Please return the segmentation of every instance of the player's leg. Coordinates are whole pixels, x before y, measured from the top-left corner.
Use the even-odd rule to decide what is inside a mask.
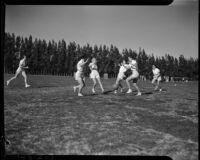
[[[133,78],[132,74],[131,76],[130,76],[126,79],[126,83],[128,87],[128,89],[127,93],[131,93],[132,91],[130,84],[130,80],[134,79]]]
[[[7,79],[7,84],[8,86],[10,82],[18,77],[21,71],[19,70],[21,69],[17,69],[15,75],[8,80]]]
[[[74,91],[75,93],[77,89],[78,88],[80,87],[79,79],[82,77],[79,75],[82,75],[78,72],[76,72],[75,75],[75,79],[79,84],[78,85],[73,87]]]
[[[103,94],[104,90],[104,89],[100,79],[100,76],[96,77],[96,78],[101,88]]]
[[[85,83],[83,79],[84,78],[80,78],[76,81],[78,81],[80,85],[79,84],[78,91],[78,96],[84,96],[82,94],[82,90],[85,85]]]
[[[157,82],[157,89],[158,87],[159,91],[162,91],[162,89],[160,85],[161,79],[161,77],[158,77]]]
[[[154,90],[157,90],[158,87],[156,83],[155,85],[156,80],[158,83],[157,78],[154,77],[152,81],[153,87],[154,85]]]
[[[27,83],[27,76],[25,72],[26,71],[22,71],[22,75],[24,78],[25,86],[26,88],[29,87],[31,86]]]
[[[119,87],[121,88],[121,92],[123,92],[123,85],[121,84],[122,80],[121,78],[119,81]]]
[[[116,94],[119,87],[119,82],[120,80],[121,79],[117,78],[115,83],[113,87],[114,89],[114,93]]]
[[[137,82],[138,78],[137,77],[133,79],[133,84],[137,91],[138,92],[136,96],[141,96],[141,93],[139,88],[137,84]]]
[[[92,78],[93,82],[93,85],[92,92],[95,93],[95,89],[96,85],[97,81],[96,83],[96,78]]]

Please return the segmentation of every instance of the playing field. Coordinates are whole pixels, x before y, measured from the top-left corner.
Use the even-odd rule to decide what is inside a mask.
[[[31,86],[30,88],[24,88],[24,82],[21,76],[16,80],[11,82],[10,86],[6,86],[6,80],[13,75],[4,75],[4,102],[5,124],[5,130],[6,138],[11,142],[6,147],[6,154],[25,154],[68,155],[68,154],[95,155],[163,155],[172,157],[175,160],[198,160],[198,82],[190,82],[186,83],[180,82],[174,87],[174,83],[163,83],[162,85],[166,92],[152,92],[153,88],[149,81],[144,82],[140,80],[138,83],[143,95],[138,97],[135,96],[136,92],[131,94],[119,93],[116,95],[113,93],[102,94],[98,85],[96,96],[91,94],[92,81],[88,78],[86,82],[87,87],[83,91],[84,97],[78,97],[73,91],[73,85],[77,84],[73,77],[53,76],[44,76],[28,75],[28,81]],[[106,80],[102,79],[102,82],[106,90],[110,90],[115,79],[110,79]]]

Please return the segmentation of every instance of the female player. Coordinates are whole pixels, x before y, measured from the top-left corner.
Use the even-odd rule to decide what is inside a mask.
[[[125,77],[125,72],[127,71],[128,67],[128,65],[127,65],[125,60],[124,60],[120,63],[119,67],[120,66],[119,72],[117,78],[117,79],[114,85],[115,90],[114,93],[117,93],[118,88],[120,87],[121,88],[121,92],[123,92],[123,87],[121,83],[122,80],[125,79],[126,75]]]
[[[127,93],[131,93],[132,91],[132,89],[131,89],[129,81],[132,80],[133,80],[133,84],[135,88],[136,88],[138,92],[136,96],[141,96],[141,93],[138,86],[137,85],[137,81],[139,77],[138,68],[138,66],[136,60],[130,57],[128,57],[129,63],[129,68],[131,69],[132,73],[126,80],[127,85],[129,89],[128,89]]]
[[[159,85],[159,84],[161,80],[160,70],[158,68],[157,69],[155,65],[152,65],[153,78],[152,82],[153,86],[154,84],[157,80],[157,84],[155,84],[155,89],[154,87],[155,92],[159,87],[160,89],[158,90],[161,91],[162,91],[161,87]]]
[[[11,78],[8,80],[7,81],[7,85],[9,85],[11,81],[17,78],[20,73],[22,73],[23,78],[24,76],[25,86],[26,88],[31,86],[27,83],[27,78],[26,74],[25,69],[28,69],[28,66],[26,66],[26,57],[24,54],[23,59],[20,60],[18,69],[16,71],[15,76]]]
[[[93,81],[93,85],[92,92],[95,93],[96,81],[97,80],[101,88],[102,92],[103,93],[104,93],[104,89],[101,82],[100,77],[100,76],[97,69],[98,69],[97,65],[96,62],[97,64],[96,58],[92,58],[92,61],[89,65],[90,71],[91,69],[90,77]]]
[[[73,87],[75,93],[77,88],[78,88],[78,96],[83,96],[82,91],[83,87],[85,87],[85,80],[83,70],[83,68],[88,61],[88,58],[85,62],[84,59],[85,58],[81,58],[77,64],[77,72],[75,74],[75,80],[78,81],[79,85]]]

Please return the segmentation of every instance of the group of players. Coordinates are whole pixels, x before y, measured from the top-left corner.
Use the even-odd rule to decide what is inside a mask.
[[[127,64],[124,58],[119,65],[119,70],[117,78],[115,83],[113,86],[113,90],[115,94],[116,94],[119,88],[122,93],[123,91],[122,81],[125,80],[128,87],[128,91],[125,93],[132,93],[132,90],[130,85],[130,81],[133,81],[133,84],[137,91],[138,92],[136,96],[141,96],[141,93],[137,83],[139,76],[137,60],[130,57],[128,57],[128,61]],[[83,96],[82,91],[85,86],[84,68],[88,62],[89,59],[85,60],[84,56],[78,61],[77,66],[77,71],[75,74],[75,80],[80,84],[78,85],[73,87],[75,93],[78,89],[78,96]],[[98,82],[102,91],[102,93],[104,93],[104,89],[102,84],[98,70],[97,62],[96,58],[92,58],[91,61],[92,62],[88,65],[90,69],[91,70],[90,77],[93,81],[92,93],[94,94],[96,92],[95,89],[98,80]],[[27,83],[27,78],[26,74],[25,69],[28,69],[28,66],[26,64],[26,57],[24,54],[23,59],[20,60],[18,68],[16,71],[15,75],[8,80],[7,81],[7,85],[9,85],[11,81],[17,78],[20,73],[22,73],[23,78],[24,76],[25,86],[26,88],[31,86]],[[159,84],[161,80],[160,70],[154,65],[152,65],[153,78],[152,82],[155,86],[154,90],[157,90],[162,91],[162,90],[159,85]],[[129,76],[126,76],[126,72],[130,69],[131,73]],[[154,82],[158,81],[157,82],[157,83]]]
[[[119,70],[117,78],[115,84],[113,85],[113,89],[114,93],[118,93],[117,92],[120,87],[120,91],[123,92],[123,90],[122,81],[125,80],[128,87],[128,91],[125,93],[132,93],[131,84],[130,86],[130,81],[133,81],[133,84],[137,91],[138,92],[136,96],[141,96],[141,92],[137,84],[138,78],[139,78],[138,65],[136,59],[134,59],[130,57],[128,57],[128,63],[126,63],[125,59],[121,61],[121,62],[119,65]],[[80,84],[78,85],[73,87],[75,92],[76,92],[78,88],[78,96],[83,96],[82,91],[85,86],[85,84],[84,69],[83,69],[88,62],[89,59],[85,60],[85,58],[81,58],[77,64],[77,71],[75,74],[75,80]],[[93,81],[92,93],[95,93],[96,82],[97,80],[99,84],[103,93],[104,93],[104,89],[100,79],[100,76],[98,71],[97,62],[96,58],[92,58],[91,63],[88,65],[91,71],[90,76],[90,77]],[[154,65],[152,65],[153,78],[152,82],[155,86],[154,90],[157,90],[162,91],[161,86],[160,88],[159,84],[161,80],[160,70]],[[131,73],[127,78],[126,73],[129,70],[131,70]],[[154,83],[157,82],[156,84]]]

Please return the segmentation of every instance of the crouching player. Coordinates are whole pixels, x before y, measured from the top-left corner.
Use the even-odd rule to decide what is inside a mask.
[[[160,88],[159,84],[161,80],[160,70],[158,68],[157,69],[155,65],[152,65],[153,78],[152,82],[153,86],[155,84],[155,87],[154,89],[155,91],[159,89],[159,91],[162,91],[161,86]],[[155,83],[156,81],[157,81],[156,85]]]
[[[75,93],[77,88],[78,88],[78,96],[83,96],[82,94],[82,90],[84,86],[85,88],[85,80],[83,70],[83,68],[88,61],[88,58],[85,62],[84,59],[85,58],[81,58],[77,64],[77,72],[75,74],[75,80],[78,81],[79,85],[73,87]]]
[[[117,78],[117,79],[114,85],[114,90],[115,88],[114,93],[116,94],[119,87],[121,88],[121,94],[123,91],[123,87],[121,83],[123,79],[124,80],[126,77],[125,72],[126,72],[128,68],[128,63],[127,65],[124,59],[120,64],[119,66],[120,66],[119,72]]]
[[[138,68],[137,62],[136,60],[131,58],[132,57],[128,57],[129,63],[129,68],[131,69],[132,73],[126,80],[127,85],[129,89],[128,89],[127,93],[131,93],[132,91],[132,89],[131,89],[129,81],[131,81],[132,79],[134,87],[136,88],[138,92],[136,96],[141,96],[141,93],[139,87],[137,85],[137,81],[139,77]]]

